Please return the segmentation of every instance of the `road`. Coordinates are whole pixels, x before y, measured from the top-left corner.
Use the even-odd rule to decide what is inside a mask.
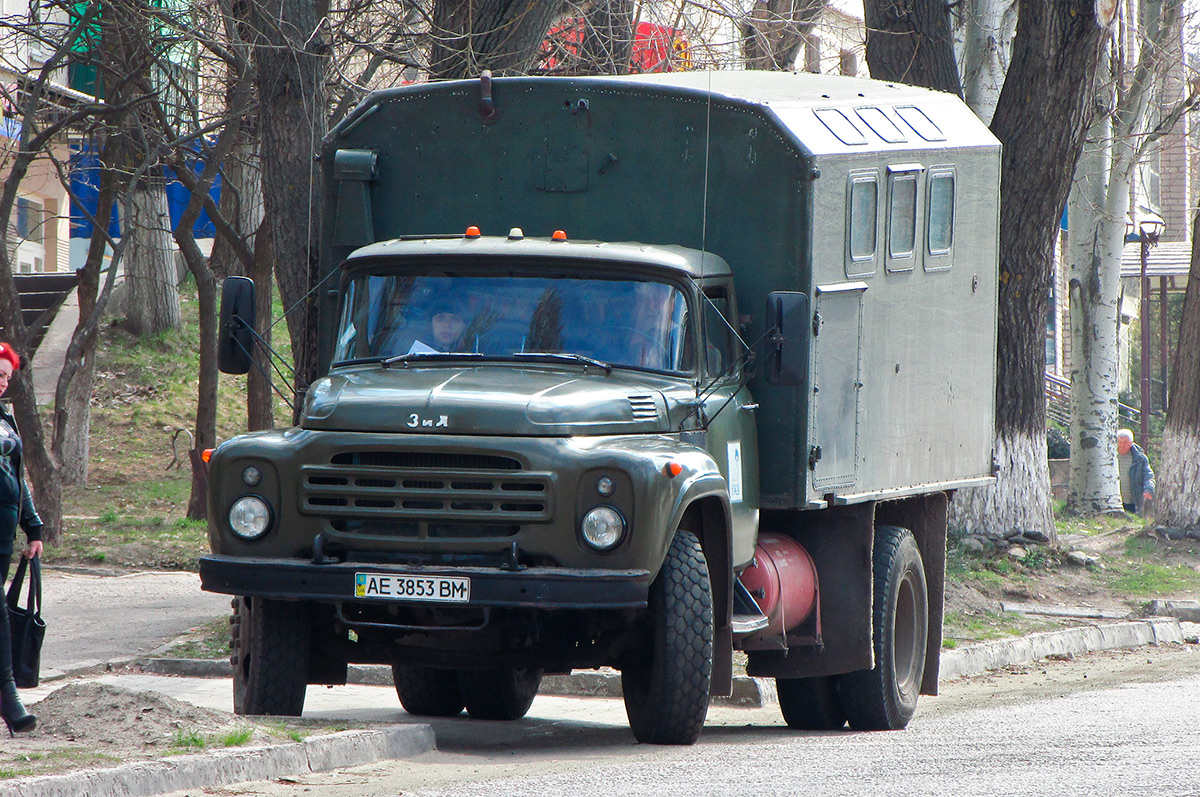
[[[517,723],[489,723],[458,719],[433,721],[439,750],[414,760],[398,761],[268,783],[254,783],[220,789],[221,795],[292,795],[303,792],[332,797],[518,795],[557,797],[564,795],[828,795],[874,797],[885,795],[1070,795],[1200,795],[1200,653],[1192,646],[1095,654],[1070,662],[1046,662],[1002,674],[949,683],[938,698],[924,698],[910,729],[893,733],[793,733],[781,727],[777,708],[735,709],[714,707],[700,744],[686,749],[635,745],[625,724],[620,701],[539,697],[527,719]],[[388,715],[395,696],[382,693],[375,719]]]
[[[200,591],[198,574],[187,572],[137,572],[114,575],[101,575],[45,568],[43,584],[43,613],[48,629],[42,655],[43,672],[91,663],[113,661],[147,653],[176,638],[188,628],[230,613],[230,597]]]

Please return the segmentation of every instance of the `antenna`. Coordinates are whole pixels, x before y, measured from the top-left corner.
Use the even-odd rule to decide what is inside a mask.
[[[709,177],[712,93],[712,68],[707,71],[707,81],[708,85],[706,109],[705,146],[704,172],[702,198],[702,234],[701,247],[702,257],[707,250],[706,246],[707,224],[707,201]]]

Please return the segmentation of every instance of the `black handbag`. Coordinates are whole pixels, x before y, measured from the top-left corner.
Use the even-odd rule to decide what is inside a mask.
[[[18,688],[32,688],[38,686],[41,650],[47,627],[40,614],[42,601],[40,557],[29,559],[22,557],[7,593],[7,609],[9,617],[14,680]],[[27,565],[31,561],[29,585],[24,608],[18,606]]]

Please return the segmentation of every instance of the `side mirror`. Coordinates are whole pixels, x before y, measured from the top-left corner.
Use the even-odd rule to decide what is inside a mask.
[[[767,307],[765,317],[768,334],[767,345],[768,349],[767,377],[770,384],[801,385],[807,382],[809,353],[812,325],[809,309],[809,300],[806,294],[795,292],[771,292],[767,298]]]
[[[238,375],[246,374],[252,365],[253,332],[255,321],[255,292],[253,280],[245,277],[233,276],[226,278],[223,285],[219,324],[218,351],[218,367],[221,372]]]

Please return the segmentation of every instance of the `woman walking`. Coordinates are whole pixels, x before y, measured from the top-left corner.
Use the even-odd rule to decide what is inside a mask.
[[[8,405],[0,404],[0,588],[7,581],[12,557],[17,525],[24,530],[27,540],[23,555],[32,559],[42,552],[41,530],[42,522],[34,507],[28,487],[23,477],[22,446],[15,420]],[[28,712],[18,696],[13,674],[10,630],[7,608],[0,610],[0,714],[11,735],[34,730],[37,717]],[[6,392],[12,375],[20,366],[20,358],[9,343],[0,342],[0,396]]]

